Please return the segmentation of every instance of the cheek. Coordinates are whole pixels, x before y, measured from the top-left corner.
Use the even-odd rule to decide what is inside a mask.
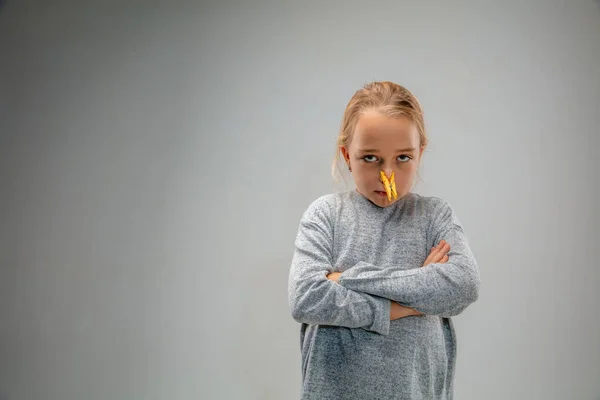
[[[376,179],[377,179],[378,174],[374,174],[373,172],[373,168],[366,168],[363,166],[362,168],[358,168],[355,170],[353,170],[353,177],[356,183],[359,184],[367,184]]]
[[[412,165],[413,166],[407,166],[406,168],[402,168],[400,171],[396,172],[396,184],[399,185],[411,185],[413,180],[416,176],[416,170],[417,170],[416,166]]]

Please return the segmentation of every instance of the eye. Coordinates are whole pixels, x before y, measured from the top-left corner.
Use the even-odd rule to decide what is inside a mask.
[[[398,155],[398,160],[402,162],[407,162],[411,160],[412,158],[410,156],[404,155],[400,155],[399,157]]]
[[[377,157],[372,155],[368,155],[363,157],[362,158],[365,162],[370,163],[377,161]]]

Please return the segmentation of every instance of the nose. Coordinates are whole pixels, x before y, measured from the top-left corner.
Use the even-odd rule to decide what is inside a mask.
[[[391,177],[391,176],[393,169],[392,167],[383,167],[382,170],[388,178]],[[381,179],[380,180],[381,182]]]
[[[395,161],[391,159],[386,159],[381,167],[388,177],[391,175],[392,171],[394,171],[396,164],[395,166]]]

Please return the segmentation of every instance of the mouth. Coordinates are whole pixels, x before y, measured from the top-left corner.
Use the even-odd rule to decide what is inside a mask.
[[[387,193],[384,191],[377,191],[376,189],[375,193],[379,196],[382,197],[387,198]]]

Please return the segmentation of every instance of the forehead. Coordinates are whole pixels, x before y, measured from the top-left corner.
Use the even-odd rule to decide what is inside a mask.
[[[399,148],[418,147],[419,140],[417,128],[411,120],[405,116],[391,117],[376,111],[371,111],[361,116],[358,121],[352,139],[352,147],[361,148],[378,149],[382,150]]]

